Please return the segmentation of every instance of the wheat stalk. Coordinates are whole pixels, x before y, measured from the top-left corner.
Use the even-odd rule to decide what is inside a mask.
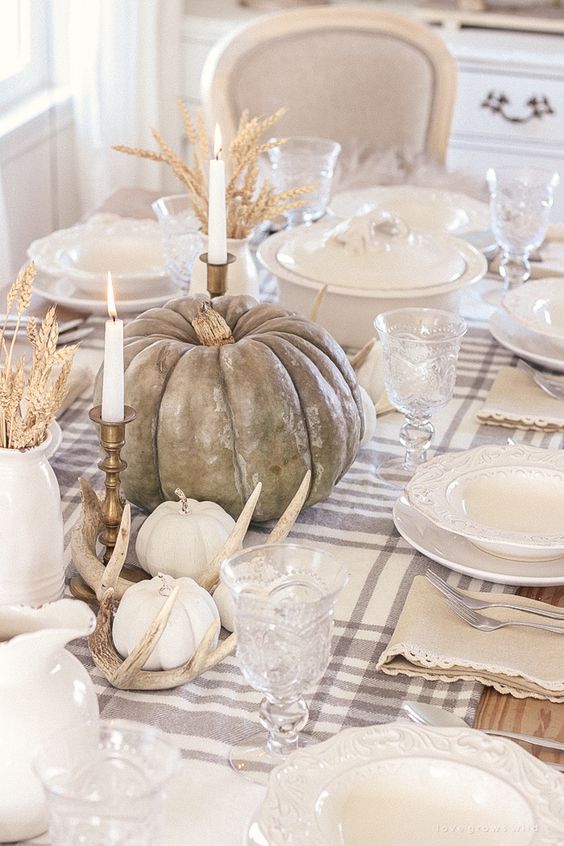
[[[250,118],[247,111],[241,115],[236,134],[229,147],[226,158],[228,178],[226,189],[226,214],[227,236],[231,238],[244,238],[251,234],[255,227],[307,202],[302,196],[314,190],[314,185],[297,186],[290,191],[277,193],[267,179],[259,186],[259,171],[258,162],[261,155],[283,144],[286,139],[260,140],[287,111],[282,107],[271,115],[261,118]],[[208,180],[206,163],[210,157],[210,148],[207,129],[201,113],[197,112],[194,121],[182,99],[178,98],[177,102],[181,113],[187,141],[193,149],[193,166],[189,168],[154,128],[151,133],[161,152],[116,144],[113,149],[130,155],[166,163],[185,188],[191,199],[194,211],[202,225],[202,230],[207,234],[208,222]]]
[[[22,270],[8,291],[6,317],[0,329],[0,445],[4,448],[24,450],[40,444],[45,440],[49,428],[66,395],[68,379],[76,346],[57,348],[58,328],[55,316],[55,306],[51,307],[40,324],[32,317],[28,323],[26,334],[32,350],[31,366],[27,371],[23,356],[13,365],[15,345],[21,326],[21,318],[31,302],[33,281],[36,271],[32,262]],[[8,347],[5,341],[5,333],[10,314],[15,305],[16,319],[14,334]]]

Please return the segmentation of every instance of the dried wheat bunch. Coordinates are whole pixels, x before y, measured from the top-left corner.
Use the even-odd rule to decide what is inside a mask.
[[[249,235],[258,224],[272,219],[285,212],[306,204],[302,196],[314,189],[314,185],[297,186],[290,190],[277,193],[267,179],[259,187],[259,157],[270,149],[281,146],[285,139],[278,139],[268,142],[261,141],[267,131],[282,117],[286,110],[282,108],[266,118],[250,118],[246,111],[241,117],[237,132],[229,148],[226,163],[228,178],[226,189],[226,200],[227,236],[231,238],[243,238]],[[182,116],[186,137],[193,150],[193,164],[190,168],[170,147],[157,130],[152,129],[152,134],[161,152],[157,152],[121,145],[113,146],[115,150],[139,157],[166,163],[185,187],[191,198],[194,210],[202,224],[203,231],[207,233],[208,219],[208,170],[207,163],[210,157],[210,149],[207,131],[202,115],[198,112],[193,120],[184,102],[178,97],[178,103]]]
[[[55,306],[51,307],[40,324],[32,317],[27,324],[26,333],[32,349],[31,365],[26,369],[25,358],[21,357],[14,364],[14,349],[23,316],[31,301],[32,285],[36,272],[33,263],[24,267],[8,291],[6,316],[0,331],[0,447],[24,450],[37,445],[45,439],[48,428],[51,424],[66,395],[68,379],[76,346],[68,346],[57,348],[58,328],[55,318]],[[8,320],[13,307],[15,307],[15,329],[9,343],[5,337]]]

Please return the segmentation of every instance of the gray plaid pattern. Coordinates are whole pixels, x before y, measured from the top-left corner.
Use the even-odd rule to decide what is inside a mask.
[[[472,720],[480,695],[481,685],[464,683],[438,683],[386,675],[375,670],[378,657],[389,640],[414,576],[424,573],[429,561],[410,547],[395,531],[390,514],[395,496],[375,475],[382,453],[401,454],[398,438],[400,416],[392,413],[379,420],[377,437],[365,448],[329,498],[301,514],[290,539],[327,546],[346,563],[352,578],[337,609],[332,657],[327,672],[312,696],[309,730],[322,740],[344,727],[368,725],[396,718],[403,699],[417,699],[444,707]],[[259,695],[248,687],[233,656],[198,679],[179,689],[155,694],[115,691],[93,666],[85,643],[78,642],[70,647],[90,670],[99,696],[102,717],[125,717],[157,725],[176,736],[186,755],[223,763],[229,744],[257,727]],[[509,434],[540,446],[555,446],[560,436],[531,432],[515,432],[477,425],[473,416],[486,395],[499,367],[510,363],[512,355],[494,342],[484,324],[475,322],[462,344],[454,399],[435,418],[436,434],[433,446],[438,452],[467,449],[485,442],[504,442]],[[79,474],[100,489],[103,480],[97,467],[98,445],[94,426],[88,418],[89,398],[83,395],[61,419],[65,442],[53,462],[61,488],[66,529],[67,557],[71,530],[80,513]],[[90,318],[98,330],[87,340],[93,362],[101,357],[103,319]],[[268,527],[258,526],[251,531],[250,541],[260,542]],[[144,515],[135,513],[134,532]],[[469,585],[471,580],[461,577],[460,584]]]

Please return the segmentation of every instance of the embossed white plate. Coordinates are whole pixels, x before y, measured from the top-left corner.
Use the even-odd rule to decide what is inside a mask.
[[[64,276],[72,281],[78,290],[93,295],[102,296],[105,292],[107,272],[111,272],[116,291],[122,296],[133,297],[150,296],[155,281],[168,281],[168,273],[164,261],[160,229],[157,220],[148,219],[124,218],[113,214],[97,214],[82,224],[58,231],[35,241],[28,247],[28,255],[40,272],[56,278]]]
[[[468,538],[478,547],[500,556],[531,561],[546,560],[564,555],[564,451],[544,449],[518,444],[514,445],[486,445],[464,452],[439,455],[419,467],[406,487],[405,493],[409,503],[439,527]]]
[[[90,295],[78,289],[72,281],[66,277],[56,278],[38,273],[34,281],[34,290],[42,297],[52,302],[69,307],[77,311],[92,314],[107,315],[107,301],[104,293],[100,295]],[[118,314],[126,314],[137,313],[164,304],[169,300],[182,295],[182,291],[168,278],[164,280],[155,280],[150,292],[141,298],[129,298],[119,295],[116,285],[116,295]]]
[[[502,305],[513,321],[543,336],[564,343],[564,279],[553,277],[530,281],[506,293],[502,300]]]
[[[564,343],[560,349],[557,343],[530,331],[516,323],[503,311],[499,310],[490,317],[489,324],[490,333],[498,343],[522,358],[560,373],[564,373]]]
[[[564,555],[548,561],[538,561],[532,562],[519,559],[502,558],[477,547],[470,540],[440,528],[429,520],[409,503],[405,497],[401,496],[395,501],[393,509],[393,518],[396,528],[400,534],[411,546],[431,559],[455,571],[474,578],[504,585],[529,586],[547,586],[564,585]]]
[[[245,846],[403,846],[458,846],[479,840],[480,846],[542,846],[556,846],[562,842],[562,816],[564,805],[564,779],[514,743],[482,734],[469,728],[434,728],[398,723],[344,730],[326,742],[297,752],[271,774],[266,797],[252,821],[245,840]]]
[[[383,185],[339,192],[331,200],[330,209],[336,216],[344,218],[363,213],[377,207],[385,208],[405,220],[408,225],[422,231],[440,231],[456,234],[485,229],[491,224],[488,204],[474,199],[461,193],[412,185]]]

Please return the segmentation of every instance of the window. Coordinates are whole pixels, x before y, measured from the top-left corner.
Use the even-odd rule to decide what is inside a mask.
[[[49,51],[48,47],[51,24],[49,0],[1,0],[0,5],[0,111],[50,82]]]

